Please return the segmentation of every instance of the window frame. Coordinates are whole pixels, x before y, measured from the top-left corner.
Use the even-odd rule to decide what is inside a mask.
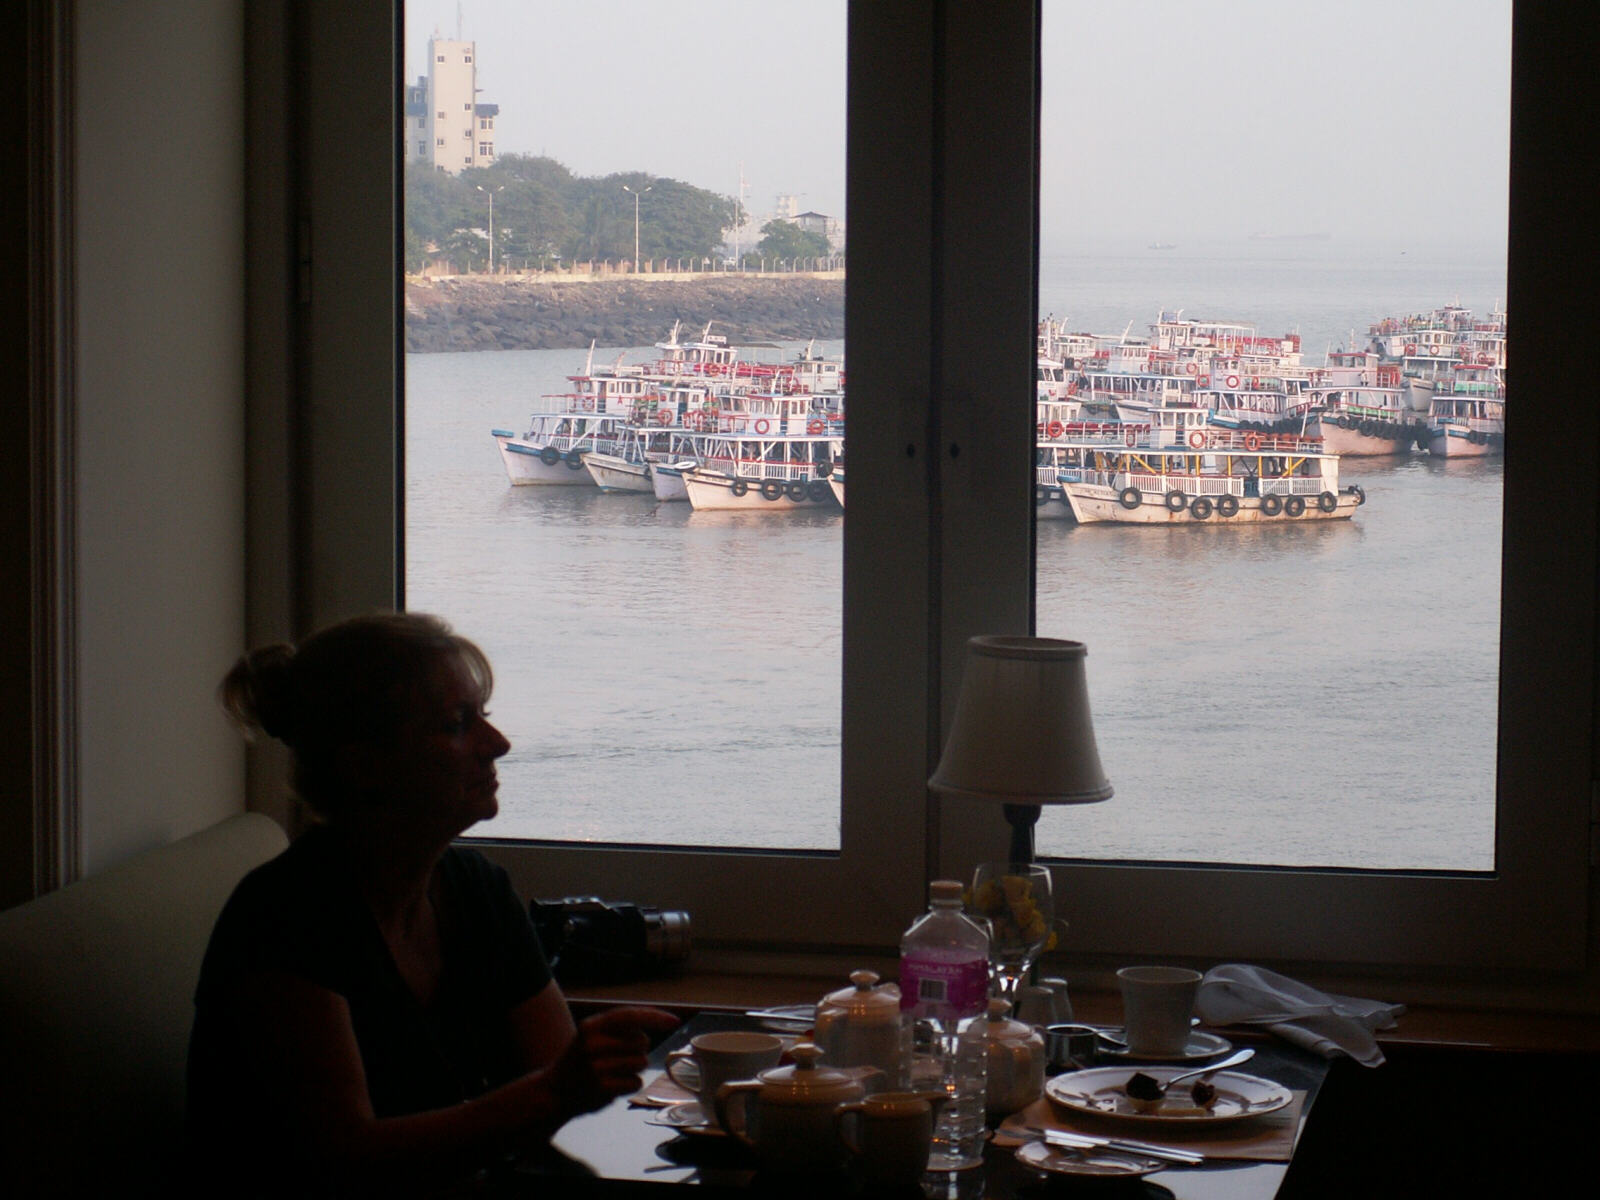
[[[700,939],[762,949],[887,948],[923,902],[927,878],[968,875],[974,861],[1003,853],[1006,828],[993,810],[933,800],[926,791],[970,634],[1032,632],[1031,406],[1037,259],[1038,2],[1021,0],[984,6],[886,0],[851,5],[848,345],[851,362],[851,520],[845,524],[840,853],[835,855],[489,843],[526,894],[608,893],[693,911]],[[1600,427],[1593,410],[1526,404],[1510,413],[1505,488],[1497,869],[1491,876],[1090,862],[1053,863],[1072,926],[1067,945],[1087,963],[1124,957],[1237,958],[1430,979],[1447,990],[1497,969],[1570,973],[1584,964],[1587,938]],[[397,599],[403,575],[400,194],[403,64],[398,4],[374,0],[330,12],[304,5],[307,112],[360,112],[396,131],[394,143],[358,150],[330,141],[340,122],[302,121],[302,205],[316,231],[315,298],[304,306],[302,488],[297,543],[305,628]],[[1518,353],[1509,370],[1517,395],[1559,395],[1580,374],[1577,341],[1563,337],[1565,305],[1575,309],[1579,195],[1572,163],[1572,89],[1590,85],[1575,56],[1572,18],[1519,3],[1514,14],[1509,312],[1516,314]],[[389,53],[360,64],[317,58],[316,28],[324,22],[342,27],[330,45],[388,45]],[[1533,461],[1542,446],[1561,446],[1559,479]],[[369,221],[375,198],[392,220]]]

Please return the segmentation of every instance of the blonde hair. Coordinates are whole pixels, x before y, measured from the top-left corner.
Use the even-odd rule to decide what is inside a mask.
[[[295,646],[279,642],[243,654],[219,685],[218,699],[231,718],[249,734],[259,730],[287,745],[294,755],[294,787],[301,799],[323,816],[332,815],[351,800],[335,775],[335,754],[343,747],[358,743],[382,744],[393,738],[416,709],[437,665],[452,658],[460,659],[478,685],[481,702],[486,702],[494,686],[489,662],[478,645],[454,633],[439,617],[414,613],[382,613],[349,619],[321,630]]]

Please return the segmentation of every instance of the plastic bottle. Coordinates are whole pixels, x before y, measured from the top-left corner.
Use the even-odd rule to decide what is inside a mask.
[[[930,885],[931,908],[904,933],[900,948],[901,1017],[910,1027],[908,1038],[911,1056],[908,1073],[913,1089],[943,1090],[949,1098],[939,1112],[928,1166],[930,1170],[957,1170],[980,1164],[983,1149],[988,1046],[981,1017],[987,1011],[989,980],[989,938],[986,930],[962,913],[962,884],[942,879]]]

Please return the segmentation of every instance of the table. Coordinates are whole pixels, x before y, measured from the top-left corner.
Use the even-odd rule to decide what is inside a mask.
[[[551,1173],[567,1176],[563,1194],[664,1196],[671,1187],[694,1186],[693,1200],[775,1195],[850,1197],[867,1195],[855,1180],[842,1173],[833,1178],[794,1180],[758,1176],[747,1148],[732,1139],[688,1136],[645,1122],[653,1110],[631,1107],[625,1099],[566,1124],[553,1141],[556,1154],[546,1162],[523,1164],[501,1188],[506,1197],[548,1195]],[[1276,1195],[1288,1170],[1288,1163],[1212,1161],[1195,1168],[1172,1167],[1135,1184],[1114,1186],[1113,1195],[1180,1200],[1265,1200]],[[925,1176],[922,1190],[907,1192],[905,1200],[1015,1200],[1058,1190],[1041,1186],[1040,1176],[1017,1163],[1010,1149],[991,1146],[980,1169]],[[1301,1130],[1329,1068],[1324,1060],[1271,1039],[1256,1043],[1257,1054],[1247,1070],[1308,1094],[1301,1115]],[[659,1067],[668,1052],[702,1031],[756,1027],[748,1017],[726,1014],[700,1014],[685,1024],[655,1051],[651,1061]],[[1068,1195],[1077,1190],[1070,1180],[1059,1180]]]

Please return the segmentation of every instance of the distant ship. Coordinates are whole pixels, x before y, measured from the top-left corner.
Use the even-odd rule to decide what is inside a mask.
[[[1148,249],[1155,250],[1170,250],[1176,248],[1176,244],[1168,242],[1153,242],[1148,244]]]

